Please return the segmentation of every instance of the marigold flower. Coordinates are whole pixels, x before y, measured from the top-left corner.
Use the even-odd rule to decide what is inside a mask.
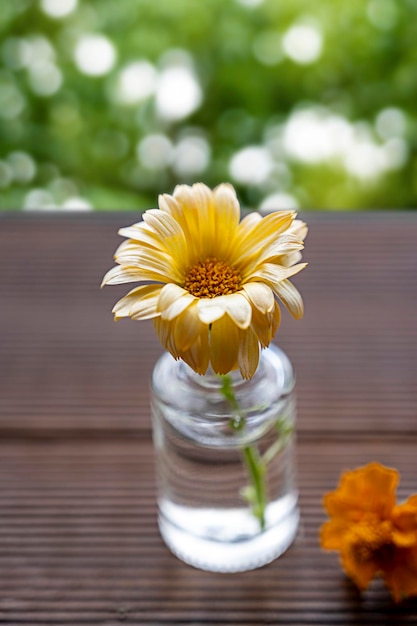
[[[371,463],[366,466],[342,473],[338,489],[324,496],[324,506],[331,519],[322,525],[320,537],[322,549],[339,550],[342,567],[359,589],[364,590],[377,574],[381,575],[396,602],[407,596],[417,595],[417,494],[410,497],[406,502],[397,505],[395,493],[399,478],[399,472],[376,463]]]
[[[307,228],[294,211],[279,211],[263,217],[253,211],[240,221],[240,208],[233,186],[222,184],[212,190],[199,182],[192,186],[181,185],[176,187],[172,196],[165,194],[159,197],[159,209],[146,210],[141,221],[118,232],[129,239],[120,245],[115,254],[117,265],[104,276],[103,284],[138,282],[146,283],[134,289],[115,304],[113,311],[116,320],[125,316],[138,320],[153,319],[154,327],[163,347],[177,359],[182,359],[198,373],[204,374],[210,364],[215,373],[225,374],[238,367],[244,379],[252,377],[259,362],[259,345],[263,348],[269,345],[280,323],[279,299],[297,320],[303,316],[303,304],[300,294],[288,279],[307,265],[299,262]]]

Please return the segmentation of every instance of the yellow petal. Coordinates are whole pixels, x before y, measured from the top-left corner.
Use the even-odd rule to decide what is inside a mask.
[[[289,231],[296,235],[300,240],[304,241],[308,233],[308,228],[307,224],[303,221],[298,219],[296,219],[292,224],[289,229]]]
[[[302,258],[302,253],[298,251],[294,251],[296,252],[291,252],[286,254],[285,256],[279,257],[279,263],[284,266],[287,267],[294,265],[296,265]]]
[[[240,329],[247,329],[251,323],[252,310],[251,306],[245,296],[241,293],[237,292],[237,293],[219,297],[213,299],[221,302],[221,304],[230,317]]]
[[[226,312],[239,328],[245,329],[249,327],[251,319],[252,311],[250,304],[243,294],[237,293],[224,296],[220,296],[213,298],[201,298],[198,303],[198,312],[201,321],[206,324],[211,324],[221,318]]]
[[[203,323],[208,325],[220,319],[226,312],[224,305],[220,298],[202,298],[198,300],[198,314],[200,319]]]
[[[140,270],[145,271],[153,271],[173,278],[177,281],[182,281],[182,273],[178,271],[176,263],[171,256],[164,252],[159,250],[142,247],[137,245],[125,246],[122,250],[118,250],[115,256],[116,262],[123,266],[132,267],[136,267]]]
[[[214,189],[215,225],[215,229],[214,239],[216,246],[214,253],[216,257],[222,259],[228,257],[229,251],[233,245],[234,239],[239,222],[240,216],[240,207],[233,187],[227,184],[222,184]]]
[[[171,283],[164,286],[161,291],[157,307],[157,309],[161,314],[162,319],[167,320],[171,320],[179,315],[197,299],[188,292],[176,284]]]
[[[252,304],[262,313],[269,313],[274,307],[274,302],[275,302],[273,293],[269,286],[264,283],[258,282],[250,282],[243,285],[242,287]]]
[[[177,185],[174,191],[174,198],[179,204],[181,211],[181,219],[180,223],[187,232],[187,244],[190,253],[189,258],[191,264],[202,255],[203,258],[207,256],[206,252],[203,248],[202,243],[204,236],[200,228],[200,217],[199,210],[196,204],[196,200],[193,193],[192,188],[187,185]]]
[[[170,215],[182,226],[184,225],[181,223],[182,215],[182,210],[179,204],[176,199],[172,196],[168,194],[160,194],[158,200],[158,204],[161,211]]]
[[[154,329],[158,337],[161,344],[175,359],[179,359],[180,355],[175,342],[173,334],[175,320],[174,322],[164,320],[160,317],[157,317],[152,320],[154,327]]]
[[[275,302],[273,311],[272,312],[268,314],[271,327],[271,332],[273,338],[278,329],[280,324],[281,318],[281,314],[279,306],[277,302]]]
[[[173,277],[164,275],[164,274],[154,271],[148,270],[142,270],[136,267],[119,266],[119,264],[107,272],[103,279],[101,286],[112,284],[121,284],[130,282],[153,281],[164,283],[172,282]]]
[[[266,314],[262,313],[257,309],[253,307],[252,314],[251,327],[258,338],[262,348],[268,347],[279,326],[281,317],[280,313],[280,309],[277,303],[274,300],[274,307],[272,311]]]
[[[130,226],[119,229],[118,234],[130,240],[129,242],[124,242],[119,248],[119,249],[129,244],[135,244],[139,243],[144,246],[158,249],[165,250],[164,240],[154,232],[152,228],[144,222],[140,222]]]
[[[181,352],[181,358],[196,372],[202,375],[206,373],[209,363],[209,331],[207,326],[203,326],[201,331],[189,349]]]
[[[292,314],[295,319],[302,319],[304,312],[304,307],[301,295],[294,285],[289,281],[285,280],[278,283],[275,287],[275,292],[288,310]]]
[[[178,221],[170,214],[157,209],[152,209],[144,212],[143,219],[147,226],[151,228],[155,233],[157,238],[163,242],[162,246],[167,251],[171,258],[171,263],[175,259],[175,264],[183,270],[189,265],[189,258],[188,251],[189,247],[186,234]]]
[[[266,247],[260,255],[257,261],[257,266],[259,263],[272,262],[283,264],[280,259],[286,259],[286,257],[293,253],[304,249],[304,243],[294,236],[294,235],[285,233],[270,245]],[[290,265],[289,263],[285,263],[286,267]]]
[[[143,220],[148,225],[162,238],[167,238],[183,234],[180,226],[176,219],[171,216],[170,214],[164,213],[157,209],[149,209],[143,215]]]
[[[252,211],[245,216],[240,222],[238,226],[237,233],[237,237],[239,242],[244,239],[249,232],[251,232],[255,225],[259,223],[262,219],[262,217],[257,211]]]
[[[129,316],[136,320],[150,319],[159,315],[157,308],[157,304],[162,287],[161,285],[144,285],[136,288],[131,291],[116,303],[112,311],[115,315],[115,320]]]
[[[195,203],[198,210],[198,215],[200,235],[203,239],[201,250],[202,255],[208,258],[218,256],[216,233],[216,212],[214,202],[214,196],[212,191],[205,185],[201,183],[195,183],[192,188]]]
[[[257,259],[264,249],[277,239],[278,235],[286,230],[291,224],[295,215],[295,211],[280,211],[268,215],[259,221],[252,229],[247,232],[239,242],[238,247],[235,247],[234,252],[235,256],[233,260],[234,265],[238,268],[242,268],[247,264]]]
[[[285,267],[281,265],[272,263],[262,263],[259,268],[249,274],[246,280],[252,281],[258,279],[274,285],[302,271],[307,265],[307,263],[303,263],[290,267]]]
[[[239,344],[238,361],[240,372],[243,378],[246,379],[252,378],[258,366],[259,360],[259,344],[258,339],[253,331],[250,328],[239,333]]]
[[[212,324],[210,335],[210,360],[213,370],[218,374],[226,374],[232,370],[235,366],[238,358],[239,346],[239,332],[234,322],[230,319],[228,315],[224,316]]]
[[[189,350],[202,332],[208,332],[208,327],[200,321],[197,308],[197,300],[192,305],[185,309],[178,317],[175,322],[174,339],[180,353]]]

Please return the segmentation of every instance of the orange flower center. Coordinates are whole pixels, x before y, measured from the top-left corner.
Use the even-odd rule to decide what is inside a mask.
[[[188,292],[197,297],[204,298],[213,298],[217,296],[233,294],[241,288],[241,279],[237,272],[224,261],[220,261],[215,258],[210,258],[189,268],[186,273],[184,287]]]

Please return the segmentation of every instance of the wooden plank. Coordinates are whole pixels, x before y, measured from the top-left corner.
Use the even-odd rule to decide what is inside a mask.
[[[0,281],[2,297],[0,311],[0,433],[5,438],[25,435],[29,437],[94,436],[137,436],[150,430],[148,385],[152,367],[161,352],[150,322],[136,323],[128,319],[114,325],[110,311],[113,304],[130,286],[98,288],[102,275],[112,264],[112,255],[120,239],[116,229],[140,217],[130,214],[71,216],[3,216],[0,220]],[[388,212],[367,214],[306,214],[311,227],[305,256],[311,265],[295,281],[303,292],[306,304],[305,318],[297,323],[284,311],[282,326],[275,340],[287,351],[296,368],[299,405],[299,431],[306,436],[328,436],[335,432],[372,434],[377,426],[380,433],[416,433],[417,375],[416,279],[417,273],[417,214]]]
[[[335,442],[330,446],[316,441],[298,445],[300,497],[302,520],[296,542],[284,556],[262,569],[241,574],[221,575],[198,571],[182,563],[170,554],[161,541],[157,528],[151,440],[113,445],[109,444],[73,445],[63,443],[50,445],[10,444],[0,448],[0,624],[107,624],[128,623],[140,625],[168,624],[290,624],[354,625],[387,623],[416,624],[417,600],[410,600],[399,606],[392,604],[381,582],[375,582],[361,598],[339,568],[336,555],[321,552],[316,534],[325,517],[321,504],[322,493],[335,487],[341,470],[375,459],[397,467],[402,471],[400,498],[415,490],[415,439],[390,444],[382,438],[373,442]]]
[[[113,323],[110,311],[113,302],[130,288],[121,286],[100,291],[97,287],[118,242],[117,228],[136,219],[134,214],[67,216],[0,215],[0,624],[135,624],[167,626],[171,624],[318,625],[417,624],[417,599],[394,606],[381,582],[376,582],[362,598],[341,572],[335,555],[321,552],[316,535],[325,516],[320,503],[324,492],[335,488],[341,470],[375,460],[401,469],[400,499],[406,497],[416,489],[417,399],[416,254],[417,214],[388,212],[368,214],[307,214],[311,227],[306,254],[310,267],[296,279],[306,301],[306,316],[300,323],[285,315],[277,339],[296,365],[298,397],[298,467],[302,521],[296,542],[284,556],[261,570],[237,575],[218,575],[194,570],[174,558],[161,542],[156,523],[154,460],[150,428],[148,383],[152,367],[161,351],[148,323]]]

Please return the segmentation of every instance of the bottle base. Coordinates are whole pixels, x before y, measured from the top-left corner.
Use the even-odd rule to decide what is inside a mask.
[[[285,552],[293,542],[297,533],[299,522],[299,510],[296,505],[288,514],[277,523],[264,531],[248,538],[239,539],[235,541],[220,541],[191,534],[188,530],[181,529],[160,513],[158,522],[161,535],[165,543],[172,553],[185,563],[202,570],[223,573],[234,573],[252,570],[263,566],[273,561]]]

